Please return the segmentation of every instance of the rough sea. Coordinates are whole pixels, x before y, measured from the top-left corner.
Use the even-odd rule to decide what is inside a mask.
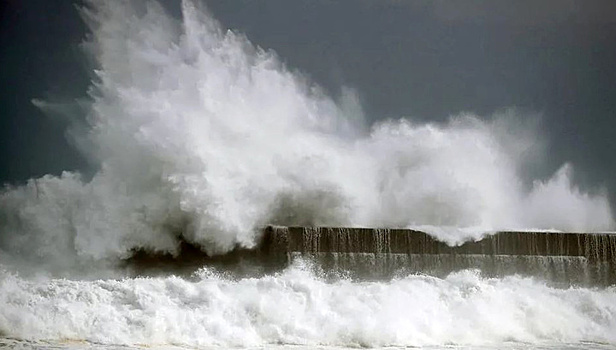
[[[278,271],[239,277],[204,265],[189,272],[170,269],[153,273],[136,273],[124,263],[136,252],[179,255],[180,242],[189,242],[213,257],[256,245],[263,225],[317,225],[379,227],[427,227],[437,237],[452,244],[479,237],[491,229],[535,229],[590,232],[615,230],[614,221],[605,192],[586,193],[571,184],[572,167],[566,163],[550,178],[527,186],[517,174],[525,156],[536,153],[537,130],[512,126],[510,114],[487,119],[470,114],[454,115],[447,124],[416,123],[407,118],[366,125],[358,95],[347,89],[334,98],[283,63],[276,53],[252,44],[243,34],[223,28],[199,2],[184,0],[181,19],[172,17],[155,1],[88,1],[80,10],[90,31],[82,46],[93,66],[88,99],[76,101],[85,116],[75,118],[67,134],[94,167],[91,175],[68,171],[58,176],[49,175],[0,190],[0,347],[23,349],[339,349],[344,348],[435,349],[616,349],[616,286],[554,285],[537,277],[516,275],[489,277],[476,270],[460,270],[443,277],[413,273],[384,280],[362,280],[321,275],[300,259]],[[62,106],[42,100],[32,101],[44,111],[58,112]]]

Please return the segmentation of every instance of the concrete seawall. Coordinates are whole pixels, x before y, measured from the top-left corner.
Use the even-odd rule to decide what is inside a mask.
[[[608,233],[512,232],[500,232],[486,236],[481,240],[467,242],[458,246],[450,246],[421,231],[402,229],[341,228],[333,227],[292,227],[270,226],[265,228],[260,250],[262,255],[274,260],[282,261],[287,264],[298,258],[316,260],[323,271],[346,272],[352,271],[351,275],[363,278],[377,278],[416,273],[423,273],[440,276],[462,269],[479,269],[484,275],[497,276],[516,274],[538,277],[569,284],[582,284],[605,285],[616,284],[616,234]]]
[[[323,227],[293,227],[269,226],[265,228],[261,249],[271,253],[281,252],[318,253],[364,253],[387,254],[421,254],[425,255],[444,254],[463,254],[533,256],[556,256],[583,257],[593,262],[616,262],[616,233],[572,233],[550,232],[526,232],[506,231],[489,235],[478,241],[470,241],[458,246],[450,246],[436,239],[424,232],[408,229],[386,229]]]
[[[143,251],[135,251],[132,256],[123,262],[125,267],[137,275],[153,275],[170,272],[189,275],[204,265],[229,276],[246,277],[278,272],[299,260],[305,261],[321,275],[334,278],[341,276],[360,279],[379,280],[419,273],[439,277],[464,269],[477,269],[483,276],[496,277],[515,275],[530,276],[565,285],[594,285],[603,286],[616,284],[616,234],[608,233],[507,232],[499,232],[477,241],[470,241],[458,246],[450,246],[421,231],[405,229],[382,229],[326,227],[296,227],[268,226],[263,229],[262,239],[255,249],[238,248],[223,256],[208,256],[196,245],[182,240],[178,254],[174,255]]]

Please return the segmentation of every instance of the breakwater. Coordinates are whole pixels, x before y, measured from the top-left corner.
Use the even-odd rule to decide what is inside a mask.
[[[324,271],[372,279],[412,273],[424,273],[439,276],[461,269],[474,268],[489,276],[500,276],[514,274],[527,275],[570,284],[594,284],[607,285],[616,283],[616,234],[610,233],[518,232],[514,231],[494,233],[476,241],[469,241],[456,246],[451,246],[434,238],[425,232],[407,229],[388,229],[321,227],[292,227],[270,226],[265,228],[260,248],[261,254],[271,259],[289,263],[298,258],[313,260]]]
[[[181,242],[178,254],[174,255],[137,251],[124,262],[125,266],[138,275],[166,274],[170,272],[189,275],[201,266],[207,266],[227,275],[242,277],[275,273],[298,261],[307,262],[320,276],[337,278],[341,276],[366,280],[379,280],[405,276],[409,274],[424,274],[441,277],[462,269],[477,269],[486,277],[501,277],[512,275],[530,276],[565,285],[616,285],[616,233],[524,232],[500,232],[489,234],[475,241],[468,241],[456,246],[449,245],[424,232],[408,229],[351,228],[335,227],[300,227],[268,226],[263,229],[260,241],[254,249],[238,248],[228,254],[217,256],[208,256],[200,247],[185,241]]]
[[[408,229],[386,229],[330,227],[297,227],[269,226],[264,229],[264,237],[260,248],[272,253],[285,252],[318,253],[316,252],[395,254],[466,254],[544,256],[580,256],[596,262],[616,262],[616,233],[581,233],[506,231],[488,235],[478,241],[469,241],[457,246],[451,246],[434,238],[425,232]]]

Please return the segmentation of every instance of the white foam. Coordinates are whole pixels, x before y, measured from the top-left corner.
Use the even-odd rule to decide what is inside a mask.
[[[257,346],[271,344],[291,344],[345,346],[418,346],[451,344],[466,345],[487,345],[507,342],[539,344],[595,342],[616,344],[616,289],[554,289],[531,279],[512,277],[501,279],[486,279],[469,270],[456,273],[444,279],[422,276],[411,276],[386,283],[358,283],[344,280],[333,283],[325,283],[297,265],[280,275],[254,279],[226,280],[204,272],[195,282],[173,277],[90,281],[50,280],[34,282],[4,273],[0,280],[0,334],[23,339],[56,341],[64,339],[79,340],[105,344],[128,344],[200,346]]]
[[[243,35],[221,29],[217,22],[191,1],[183,1],[181,21],[168,16],[156,2],[88,2],[85,18],[92,33],[86,44],[96,64],[96,77],[89,92],[92,100],[86,126],[78,131],[76,143],[99,169],[91,180],[72,173],[30,180],[27,185],[3,190],[0,194],[0,248],[6,256],[61,270],[110,262],[128,256],[133,248],[176,253],[179,235],[210,253],[224,253],[236,245],[253,246],[259,227],[266,224],[333,225],[394,227],[425,226],[492,229],[533,227],[566,230],[607,230],[615,228],[605,193],[585,194],[571,184],[571,167],[566,165],[551,178],[525,190],[518,172],[526,154],[538,158],[536,130],[529,129],[511,130],[515,117],[482,121],[475,115],[459,115],[444,124],[417,124],[407,120],[386,121],[364,128],[362,112],[353,93],[346,93],[339,104],[301,77],[288,71],[271,52],[253,46]],[[455,241],[460,237],[442,237]]]

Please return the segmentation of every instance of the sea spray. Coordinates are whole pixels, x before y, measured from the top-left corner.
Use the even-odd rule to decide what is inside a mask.
[[[537,181],[528,190],[518,174],[525,154],[540,153],[532,147],[536,130],[508,131],[506,118],[486,121],[470,114],[455,116],[445,124],[417,124],[407,119],[383,121],[367,127],[360,124],[361,110],[352,95],[339,104],[305,78],[289,71],[272,52],[253,46],[244,35],[223,29],[197,2],[182,1],[182,19],[171,18],[157,2],[124,1],[118,2],[88,1],[82,11],[90,32],[84,45],[94,61],[94,77],[89,92],[91,100],[86,126],[79,129],[77,144],[96,166],[95,175],[87,179],[74,172],[33,179],[23,186],[5,188],[0,194],[0,245],[3,260],[21,260],[50,269],[65,271],[88,265],[95,269],[131,255],[135,249],[177,254],[180,240],[195,244],[209,254],[223,254],[237,246],[252,247],[263,225],[335,225],[381,227],[451,227],[481,234],[487,230],[529,228],[596,231],[615,228],[605,192],[583,193],[571,183],[571,166],[566,164],[550,179]]]

